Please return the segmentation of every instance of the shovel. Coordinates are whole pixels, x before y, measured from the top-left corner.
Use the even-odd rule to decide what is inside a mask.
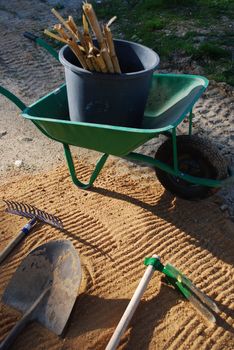
[[[16,338],[27,324],[32,321],[37,321],[44,326],[59,336],[63,331],[73,307],[77,296],[81,280],[81,266],[79,257],[74,247],[70,241],[66,240],[60,240],[58,241],[51,241],[38,247],[34,250],[23,260],[13,276],[4,292],[2,300],[6,304],[24,313],[23,317],[16,324],[0,345],[0,350],[8,349]]]

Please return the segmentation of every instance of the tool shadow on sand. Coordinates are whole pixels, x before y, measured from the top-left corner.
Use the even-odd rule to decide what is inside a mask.
[[[109,329],[108,333],[100,334],[100,338],[95,340],[91,346],[97,350],[105,348],[117,324],[125,310],[130,300],[131,299],[107,299],[92,295],[83,294],[76,302],[70,319],[68,332],[66,334],[66,340],[69,344],[69,338],[76,338],[81,337],[86,333],[98,329]],[[139,349],[144,350],[148,349],[156,327],[165,316],[169,310],[181,300],[180,295],[162,282],[159,293],[155,295],[152,299],[146,301],[142,300],[134,315],[130,325],[131,330],[127,340],[127,349]],[[147,327],[144,326],[147,319]]]
[[[234,336],[234,327],[225,321],[221,316],[216,314],[216,322],[219,327],[221,327],[227,331],[233,334]],[[233,308],[231,309],[221,303],[216,301],[216,303],[221,312],[225,314],[228,318],[233,320],[234,318],[234,312]]]
[[[94,251],[94,252],[104,256],[110,260],[113,261],[113,259],[108,252],[101,248],[96,244],[91,243],[87,240],[79,236],[79,232],[76,232],[74,229],[73,231],[65,228],[64,229],[60,231],[68,237],[66,238],[72,239],[70,240],[76,241],[89,248]],[[1,267],[7,266],[14,256],[16,256],[21,255],[24,250],[21,248],[25,245],[25,241],[24,240],[17,244],[17,245],[14,249],[14,251],[7,257],[5,259],[1,264]],[[39,222],[35,224],[34,231],[35,232],[30,233],[31,237],[33,234],[37,235],[41,234],[40,230],[43,231],[43,223]],[[56,235],[55,234],[54,239],[56,239]]]
[[[110,255],[109,253],[108,253],[97,245],[90,242],[80,237],[79,236],[79,232],[77,233],[70,231],[72,230],[63,229],[62,233],[63,232],[69,238],[77,241],[83,245],[88,246],[86,247],[90,248],[95,252],[99,253],[104,256],[106,256],[109,260],[114,261],[114,260]]]
[[[187,235],[188,242],[201,249],[207,250],[214,256],[232,266],[234,265],[234,258],[233,254],[234,248],[234,243],[229,231],[227,232],[223,226],[224,220],[223,214],[219,213],[218,208],[212,203],[205,200],[201,201],[188,201],[175,197],[166,191],[161,195],[159,199],[155,198],[155,204],[150,204],[143,200],[127,194],[99,187],[92,187],[89,191],[100,194],[104,196],[130,203],[143,209],[164,220],[179,229]],[[157,239],[157,233],[154,238]]]
[[[91,346],[96,349],[102,349],[108,342],[111,337],[113,332],[124,312],[130,300],[131,299],[107,299],[92,295],[84,294],[77,299],[70,319],[68,331],[66,334],[66,338],[69,343],[69,338],[76,338],[80,337],[84,334],[97,329],[112,329],[106,334],[101,334],[101,341],[99,338],[96,343]],[[122,340],[127,342],[125,349],[139,349],[144,350],[148,349],[155,329],[165,317],[172,307],[185,300],[180,294],[171,287],[162,282],[160,288],[159,293],[155,295],[152,299],[146,301],[142,300],[135,313],[129,327],[131,329],[127,341],[125,336]],[[234,328],[220,316],[216,314],[217,322],[217,326],[222,327],[224,330],[234,334]],[[217,304],[221,311],[231,318],[234,312],[227,307],[218,302]],[[186,301],[184,305],[185,310],[188,306],[189,302]],[[147,319],[147,327],[144,326]],[[82,323],[80,318],[82,314]],[[106,344],[103,343],[105,340]]]

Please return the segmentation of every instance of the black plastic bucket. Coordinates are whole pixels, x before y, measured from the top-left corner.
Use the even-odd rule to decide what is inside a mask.
[[[159,65],[159,56],[151,49],[142,45],[127,41],[121,40],[114,40],[116,52],[118,57],[122,74],[98,73],[91,72],[81,68],[79,61],[68,46],[64,46],[59,53],[59,60],[64,65],[67,90],[70,119],[75,121],[115,125],[140,128],[148,95],[153,71]]]

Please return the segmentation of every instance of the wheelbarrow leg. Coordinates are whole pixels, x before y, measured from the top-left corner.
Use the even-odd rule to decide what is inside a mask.
[[[109,155],[104,153],[97,163],[95,168],[92,174],[88,183],[83,183],[77,178],[73,160],[69,145],[63,143],[65,155],[66,158],[69,171],[72,178],[73,183],[77,186],[83,189],[87,189],[91,187],[94,182],[102,169]]]

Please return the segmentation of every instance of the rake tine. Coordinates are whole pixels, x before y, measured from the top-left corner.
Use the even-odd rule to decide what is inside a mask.
[[[21,211],[22,209],[20,203],[14,202],[15,208],[17,211]]]
[[[44,215],[46,219],[49,219],[50,217],[48,213],[44,212],[43,211],[43,215]]]
[[[18,211],[21,209],[20,204],[14,201],[13,200],[14,209]]]
[[[17,209],[15,208],[16,206],[14,201],[9,201],[10,205],[10,209],[13,210]]]
[[[21,212],[23,216],[31,218],[33,217],[29,211],[27,205],[24,203],[20,203],[21,207]]]
[[[3,198],[3,202],[7,205],[8,208],[7,209],[9,208],[9,200],[4,200]]]
[[[12,201],[8,200],[7,202],[8,202],[9,209],[13,209],[13,206]]]
[[[6,211],[7,210],[8,213],[10,211],[12,206],[11,207],[11,202],[8,200],[4,200],[5,204],[6,202],[7,207]]]
[[[63,228],[63,224],[61,219],[60,218],[56,218],[58,219],[59,226],[60,224]]]
[[[33,214],[32,209],[31,211],[31,206],[25,203],[22,203],[22,205],[25,210],[29,215]]]
[[[24,212],[25,212],[25,213],[28,217],[32,217],[31,213],[30,212],[27,204],[25,203],[21,203],[21,211]]]
[[[54,215],[48,214],[48,219],[51,220],[55,225],[56,223],[56,221],[53,216]]]
[[[54,219],[53,215],[46,213],[45,211],[44,214],[47,218],[53,222],[54,222]]]
[[[37,210],[38,216],[44,219],[46,219],[43,214],[43,211],[42,211],[38,209]]]
[[[39,217],[40,215],[40,211],[37,207],[33,206],[32,206],[35,213],[35,215]]]
[[[54,222],[56,222],[55,218],[51,215],[49,215],[49,219]]]
[[[32,205],[28,205],[30,211],[36,218],[37,214],[37,208]]]
[[[10,205],[8,200],[3,200],[3,201],[7,206],[6,211],[9,212],[9,205]]]
[[[54,216],[53,219],[54,223],[59,226],[63,227],[63,225],[61,219],[60,219],[56,216]]]
[[[61,219],[54,215],[41,210],[32,205],[20,202],[9,200],[3,200],[4,202],[7,206],[6,211],[10,213],[15,214],[26,217],[33,218],[37,218],[37,219],[49,224],[60,229],[63,229],[63,224]]]
[[[56,223],[55,221],[56,227],[57,227],[61,229],[64,229],[62,220],[60,218],[56,217]]]
[[[51,219],[54,224],[54,225],[58,225],[58,223],[55,217],[54,218],[52,214],[51,217]]]
[[[49,220],[50,220],[55,223],[56,223],[56,221],[53,215],[49,214],[48,213]]]
[[[60,223],[63,221],[59,218],[60,217],[55,216],[56,221]]]
[[[7,207],[8,211],[9,212],[17,210],[15,208],[15,203],[13,201],[7,200],[9,201],[6,201],[8,208]]]
[[[62,225],[62,221],[58,218],[56,216],[56,222],[58,225]]]
[[[34,207],[32,205],[28,205],[27,203],[27,205],[29,212],[35,216],[36,216],[36,212]]]

